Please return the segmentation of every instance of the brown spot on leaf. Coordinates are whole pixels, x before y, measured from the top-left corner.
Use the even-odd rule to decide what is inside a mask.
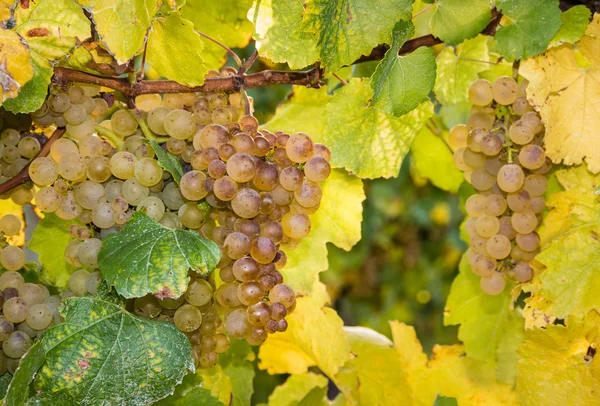
[[[43,27],[38,27],[40,28],[34,28],[28,31],[27,34],[28,37],[38,37],[47,36],[49,35],[49,31],[48,29]]]
[[[592,239],[593,239],[598,242],[599,238],[598,234],[594,231],[593,230],[590,232]]]
[[[584,359],[587,363],[588,362],[592,361],[596,353],[596,349],[590,346],[587,351],[586,356],[585,354]]]
[[[26,9],[30,8],[29,7],[30,1],[28,0],[20,0],[20,2],[21,8]]]
[[[86,358],[88,358],[92,356],[93,354],[90,352],[86,352],[85,355]]]
[[[350,23],[352,19],[352,15],[350,7],[350,3],[349,1],[346,5],[346,24],[348,24]]]
[[[77,363],[79,367],[83,370],[85,370],[89,368],[90,366],[90,362],[86,359],[79,359]]]
[[[168,297],[169,298],[173,298],[172,294],[169,288],[165,286],[157,293],[154,295],[159,299],[163,299]]]

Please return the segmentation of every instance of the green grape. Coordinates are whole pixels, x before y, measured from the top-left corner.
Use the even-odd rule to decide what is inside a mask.
[[[530,252],[537,250],[540,246],[540,237],[535,233],[531,233],[527,234],[516,234],[516,242],[518,247],[525,251]]]
[[[90,274],[87,279],[85,284],[87,292],[91,294],[92,296],[96,296],[98,293],[98,288],[100,284],[102,279],[100,271],[95,271]]]
[[[545,192],[547,188],[547,180],[545,176],[537,174],[533,174],[527,176],[524,181],[524,189],[533,197],[542,196]]]
[[[211,116],[212,122],[216,123],[217,124],[229,124],[232,120],[232,114],[229,110],[229,109],[221,107],[216,107],[212,112]]]
[[[205,188],[205,184],[206,176],[202,171],[193,170],[184,174],[180,182],[180,191],[184,198],[189,200],[196,201],[203,199],[208,193]]]
[[[27,324],[27,322],[23,322],[18,325],[17,330],[23,332],[33,339],[37,337],[38,331],[34,329]]]
[[[5,146],[17,146],[19,142],[20,138],[20,135],[18,131],[14,129],[5,129],[0,135],[0,139]]]
[[[284,215],[281,220],[281,225],[284,233],[289,237],[295,239],[301,239],[305,237],[309,234],[311,227],[311,222],[308,216],[302,213],[293,213],[291,212]]]
[[[489,238],[493,236],[498,233],[500,227],[500,223],[497,217],[495,217],[485,214],[484,214],[477,218],[475,225],[475,230],[481,237],[485,238]]]
[[[262,157],[266,156],[270,151],[271,149],[271,145],[267,139],[265,137],[261,136],[256,136],[254,139],[254,149],[253,154],[257,156]]]
[[[195,280],[189,285],[187,290],[185,296],[186,301],[192,305],[199,307],[203,306],[209,303],[212,297],[213,291],[212,286],[205,280],[200,278]]]
[[[460,148],[453,152],[453,160],[454,164],[459,170],[464,172],[472,170],[470,166],[465,163],[464,159],[464,155],[466,151],[466,149],[464,148]]]
[[[29,307],[28,314],[26,320],[27,325],[35,330],[42,330],[48,327],[51,323],[53,319],[52,311],[48,307],[46,304],[36,304]]]
[[[76,126],[84,122],[87,116],[87,113],[83,105],[79,104],[71,104],[67,110],[63,114],[64,119],[68,124]]]
[[[243,282],[247,281],[254,280],[258,277],[260,270],[258,263],[253,258],[249,257],[244,257],[235,261],[232,268],[232,274],[238,281]]]
[[[153,159],[149,158],[142,158],[135,164],[134,171],[135,177],[140,184],[144,186],[149,187],[156,185],[162,178],[163,173],[163,169],[159,166],[157,161]]]
[[[148,188],[139,184],[139,182],[134,178],[130,178],[123,183],[122,190],[122,194],[123,198],[127,201],[127,203],[133,206],[137,206],[144,198],[148,197],[150,192]]]
[[[225,352],[229,349],[230,343],[229,338],[224,334],[219,333],[214,336],[214,337],[216,341],[215,352],[220,354]]]
[[[254,161],[250,155],[243,153],[237,153],[232,156],[228,161],[226,165],[227,173],[230,178],[237,182],[241,183],[250,181],[254,177],[256,173],[256,166]]]
[[[79,86],[75,85],[68,90],[68,94],[70,102],[76,104],[80,104],[84,102],[86,96],[83,88]]]
[[[174,182],[170,182],[165,185],[162,191],[161,198],[167,208],[171,210],[178,210],[185,203],[185,199],[181,193],[176,183]]]
[[[506,286],[506,282],[502,273],[495,272],[489,277],[483,277],[480,282],[480,286],[483,292],[489,295],[496,295],[502,292]]]
[[[288,312],[286,307],[282,303],[276,302],[275,303],[271,303],[271,318],[277,322],[283,320],[286,316]]]
[[[289,285],[283,284],[279,284],[274,286],[269,293],[269,299],[272,304],[276,303],[280,303],[284,305],[288,309],[295,305],[296,301],[295,294],[293,290]]]
[[[176,299],[166,297],[162,299],[159,299],[159,303],[163,308],[171,310],[175,310],[181,307],[185,300],[184,296],[182,296]]]
[[[180,221],[182,225],[190,229],[197,229],[201,227],[205,222],[205,212],[199,209],[195,203],[190,202],[181,206],[178,211],[178,216]]]
[[[215,296],[219,304],[224,307],[233,308],[239,307],[241,304],[238,297],[237,292],[237,285],[232,283],[223,283],[217,290]]]
[[[6,355],[12,358],[20,358],[28,351],[31,346],[31,338],[25,333],[21,331],[14,331],[8,335],[7,340],[2,343],[2,349]]]
[[[58,164],[58,173],[65,179],[69,181],[75,181],[79,180],[85,176],[86,168],[86,163],[83,157],[78,153],[65,153]]]
[[[250,253],[252,257],[260,264],[267,264],[273,261],[277,252],[277,247],[274,242],[267,238],[263,237],[256,238],[258,239],[253,240],[250,246]]]
[[[99,228],[104,229],[111,228],[115,224],[114,219],[115,214],[111,207],[111,204],[107,202],[100,202],[92,211],[92,220],[93,224]]]
[[[265,162],[260,164],[255,175],[253,179],[253,184],[257,190],[264,191],[271,191],[277,186],[278,182],[279,173],[278,172],[277,166],[269,162]]]
[[[537,113],[532,111],[523,115],[520,120],[523,122],[525,126],[529,127],[534,134],[537,134],[543,131],[544,127]]]
[[[331,172],[331,167],[328,161],[322,157],[316,156],[312,156],[306,163],[304,167],[304,172],[308,180],[313,182],[318,183],[325,181],[329,176]]]
[[[237,339],[241,339],[247,337],[250,332],[251,327],[249,323],[246,315],[246,311],[242,309],[236,309],[229,314],[225,322],[225,329],[230,336]]]
[[[489,130],[491,129],[495,120],[495,114],[489,114],[484,111],[474,111],[469,117],[467,121],[467,127],[471,129],[477,128],[481,128]]]
[[[210,352],[206,353],[202,353],[200,357],[200,366],[203,368],[210,368],[214,366],[218,363],[218,354],[214,352]]]
[[[248,154],[253,153],[254,149],[254,140],[249,135],[244,133],[241,133],[234,136],[231,140],[232,145],[238,153],[244,153]]]
[[[65,154],[74,153],[78,153],[79,150],[76,144],[71,140],[64,138],[62,138],[55,141],[51,146],[50,151],[50,155],[52,159],[56,162],[60,162],[62,158]]]
[[[111,126],[113,131],[119,136],[124,137],[131,135],[135,132],[138,127],[138,124],[134,116],[127,110],[117,110],[111,117]]]
[[[120,179],[124,179],[126,180],[135,177],[135,169],[138,159],[132,153],[124,151],[115,153],[110,159],[109,166],[111,171],[114,176]]]
[[[530,210],[526,210],[526,211],[515,213],[511,216],[511,223],[514,229],[518,233],[523,234],[527,234],[531,233],[537,228],[538,222],[536,215]]]
[[[480,106],[487,106],[493,101],[492,84],[488,81],[484,79],[479,79],[472,83],[468,89],[468,93],[469,101],[475,105]]]
[[[255,281],[248,281],[240,284],[237,289],[237,295],[239,300],[242,304],[246,306],[250,306],[257,303],[264,297],[265,293],[263,289],[259,283]]]
[[[5,302],[3,306],[3,313],[5,318],[12,323],[20,323],[26,320],[28,312],[29,307],[24,299],[19,297],[12,297]]]
[[[521,116],[532,110],[532,108],[529,104],[526,97],[520,96],[515,99],[515,100],[512,105],[513,110],[516,115]]]
[[[20,269],[25,266],[26,260],[25,254],[22,249],[16,246],[10,246],[10,245],[3,248],[0,252],[0,264],[5,268],[10,271],[16,271]]]
[[[93,134],[95,130],[96,124],[92,117],[86,116],[85,120],[80,124],[76,125],[66,124],[67,133],[74,139],[78,141],[82,141]]]
[[[78,204],[82,207],[87,210],[92,210],[96,208],[100,202],[105,199],[105,190],[102,184],[96,182],[88,181],[84,181],[76,186],[73,191],[74,196]]]
[[[533,276],[533,268],[529,263],[520,261],[515,265],[513,271],[516,281],[523,283],[527,282],[531,280]]]
[[[109,158],[102,156],[93,156],[88,162],[86,172],[88,179],[94,182],[102,183],[106,181],[111,177],[112,173],[110,167],[110,163]]]
[[[89,276],[90,275],[88,271],[82,269],[76,271],[69,276],[68,285],[70,290],[77,296],[84,296],[87,292],[86,286],[86,282]]]
[[[288,191],[295,191],[299,189],[302,185],[304,179],[304,175],[302,171],[297,168],[293,166],[289,166],[283,169],[282,169],[279,175],[279,182],[284,189]]]
[[[256,216],[260,213],[261,205],[262,201],[259,193],[252,189],[248,188],[244,188],[238,191],[238,192],[231,202],[231,206],[233,211],[239,216],[243,218],[252,218]]]
[[[514,164],[506,164],[500,168],[498,173],[497,178],[498,185],[504,192],[511,193],[518,191],[524,184],[525,176],[522,169],[518,165]]]
[[[268,335],[267,331],[264,328],[252,327],[246,339],[248,343],[249,344],[253,346],[257,346],[263,343],[266,339]]]
[[[78,145],[80,154],[85,157],[90,157],[98,155],[102,141],[101,139],[95,136],[90,136],[81,141]]]
[[[233,232],[228,235],[223,244],[226,255],[233,259],[239,259],[247,255],[250,251],[250,240],[245,234],[238,232]]]
[[[492,188],[496,181],[496,178],[488,173],[484,168],[477,168],[472,172],[471,177],[471,183],[476,190],[481,191],[486,191]]]
[[[28,136],[21,139],[18,144],[18,149],[20,154],[24,157],[29,159],[34,157],[41,149],[39,141],[33,137]]]
[[[231,177],[227,176],[223,176],[222,178],[218,179],[214,182],[213,191],[215,197],[222,201],[231,201],[235,197],[238,192],[238,184]]]
[[[506,236],[499,234],[487,239],[486,246],[486,250],[490,257],[499,260],[506,258],[510,253],[511,249],[511,245],[510,241]]]
[[[467,138],[469,131],[466,125],[462,124],[458,124],[451,128],[448,134],[448,139],[451,146],[455,149],[466,148],[467,146]],[[326,160],[330,160],[327,157]]]
[[[49,296],[48,289],[40,285],[32,283],[24,283],[19,290],[19,296],[30,306],[42,303],[45,298]]]
[[[507,203],[506,199],[502,196],[497,194],[491,194],[485,198],[484,206],[484,210],[485,214],[492,216],[497,217],[501,216],[505,211],[507,207]]]
[[[501,138],[497,135],[492,133],[487,133],[489,134],[484,135],[480,142],[480,148],[482,153],[488,156],[494,156],[498,154],[502,149],[503,143]]]
[[[102,98],[95,98],[93,99],[94,103],[94,108],[90,114],[96,119],[104,117],[108,112],[109,106],[108,108],[108,103]]]
[[[193,136],[195,132],[196,126],[191,113],[182,109],[175,109],[167,114],[164,119],[164,128],[168,135],[177,139],[184,140]]]
[[[139,316],[147,318],[155,318],[162,312],[162,307],[156,297],[152,295],[147,295],[141,298],[136,298],[134,302],[134,312]]]
[[[518,156],[519,158],[519,163],[524,167],[528,169],[533,170],[538,169],[544,165],[546,158],[543,148],[537,145],[525,145],[520,151]]]
[[[60,218],[64,220],[72,220],[76,218],[81,214],[83,209],[77,202],[72,191],[68,191],[66,195],[64,195],[62,200],[61,205],[55,213]]]
[[[507,194],[507,200],[508,206],[512,211],[517,212],[522,212],[530,209],[532,201],[529,193],[525,189],[521,189],[516,192]]]
[[[104,184],[105,190],[105,194],[107,201],[111,201],[115,199],[117,197],[122,197],[122,186],[124,182],[120,180],[112,180]]]
[[[34,196],[33,190],[27,189],[21,186],[13,190],[13,191],[10,197],[12,201],[18,205],[23,206],[29,203],[33,200]]]
[[[314,145],[312,140],[307,134],[303,133],[296,133],[291,135],[287,141],[285,149],[286,153],[290,160],[296,163],[303,163],[308,161],[313,154],[314,149]]]
[[[52,98],[51,96],[50,104],[50,108],[54,111],[58,113],[62,113],[66,111],[70,105],[69,95],[62,93],[58,93],[60,94],[55,94]]]
[[[322,192],[321,188],[318,184],[305,180],[302,184],[300,188],[294,192],[294,197],[296,201],[300,206],[308,208],[313,207],[319,204],[321,200],[322,196]],[[273,193],[274,197],[275,197],[274,191]]]
[[[542,213],[545,208],[545,200],[543,196],[535,196],[531,198],[531,210],[535,213],[537,214]]]
[[[219,270],[219,275],[222,281],[227,283],[231,283],[235,281],[235,277],[232,270],[232,267],[228,265],[224,267]]]
[[[189,304],[185,304],[176,310],[174,317],[174,322],[176,326],[180,331],[185,332],[191,332],[198,329],[202,322],[202,314],[200,310],[194,306]]]
[[[0,342],[5,341],[8,337],[14,330],[14,325],[4,317],[0,317]]]
[[[163,202],[160,198],[153,196],[148,196],[139,203],[137,207],[137,211],[143,211],[151,218],[159,223],[165,213],[165,206]]]
[[[492,94],[495,101],[499,104],[504,105],[508,105],[513,103],[516,101],[518,94],[518,85],[516,81],[512,78],[507,76],[501,76],[495,80],[492,86]]]
[[[7,236],[12,236],[17,235],[20,231],[22,227],[22,223],[16,215],[11,214],[7,214],[0,217],[0,232],[4,233]]]
[[[84,266],[88,268],[93,269],[98,267],[97,258],[99,252],[100,252],[102,241],[98,238],[89,238],[81,243],[77,248],[77,253],[80,263]],[[79,296],[81,291],[82,290],[70,288]]]
[[[0,277],[0,290],[4,291],[5,289],[9,288],[20,289],[24,283],[24,279],[22,275],[15,271],[9,271],[3,273]]]
[[[524,145],[529,143],[534,139],[535,133],[531,126],[524,122],[522,118],[512,124],[509,129],[509,136],[512,141],[516,144],[520,145]]]
[[[38,157],[33,160],[29,166],[28,170],[30,178],[36,185],[41,186],[47,186],[52,184],[57,179],[58,175],[58,169],[56,165],[53,160],[47,157]]]

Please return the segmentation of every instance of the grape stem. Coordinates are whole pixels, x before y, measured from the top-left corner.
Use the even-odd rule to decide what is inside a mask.
[[[122,150],[123,141],[119,136],[112,131],[107,128],[100,125],[96,125],[95,130],[96,133],[100,136],[109,140],[118,150]]]
[[[164,80],[144,80],[131,84],[126,78],[104,77],[61,67],[55,68],[53,83],[64,86],[68,83],[75,82],[94,84],[117,90],[127,98],[132,98],[144,94],[184,93],[197,92],[201,93],[218,92],[234,93],[240,91],[242,87],[246,89],[275,85],[288,84],[319,88],[321,84],[320,79],[324,72],[320,66],[316,66],[311,69],[304,71],[289,71],[267,70],[251,74],[240,74],[223,77],[217,77],[207,78],[202,86],[188,87],[174,81]],[[443,42],[432,35],[426,35],[409,40],[399,49],[399,55],[405,55],[423,46],[433,46]],[[371,61],[382,60],[389,47],[385,45],[379,45],[373,49],[369,55],[365,55],[356,60],[353,64]],[[498,10],[493,9],[490,23],[481,33],[485,35],[494,35],[502,15]],[[237,54],[235,59],[239,60]]]
[[[243,65],[244,64],[242,62],[235,52],[224,44],[212,37],[199,31],[195,31],[197,33],[203,37],[208,39],[224,49],[225,50],[230,54],[240,69]]]
[[[29,181],[30,179],[28,170],[30,163],[29,163],[13,177],[9,179],[5,182],[0,185],[0,196],[16,187]],[[43,157],[47,156],[49,154],[52,144],[63,136],[66,130],[62,127],[56,129],[34,158]]]
[[[136,108],[133,112],[133,115],[136,120],[146,139],[150,140],[154,140],[159,143],[162,143],[167,141],[169,137],[159,137],[154,134],[149,127],[140,110]]]
[[[348,85],[348,82],[335,73],[332,73],[332,77],[333,76],[344,85]]]

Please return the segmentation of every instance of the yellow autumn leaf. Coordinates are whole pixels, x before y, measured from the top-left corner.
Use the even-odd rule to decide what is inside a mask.
[[[271,374],[285,373],[296,374],[304,373],[312,366],[318,366],[322,372],[331,377],[335,375],[340,367],[350,358],[350,349],[347,337],[343,329],[343,322],[333,309],[322,307],[321,302],[318,298],[306,296],[297,299],[297,306],[293,313],[286,318],[288,325],[287,331],[269,336],[267,340],[261,346],[259,352],[259,367],[266,370]]]
[[[519,404],[523,406],[533,406],[542,405],[546,406],[595,405],[599,404],[600,382],[600,357],[594,356],[600,344],[600,315],[593,310],[583,319],[569,316],[564,325],[550,325],[543,329],[535,329],[528,332],[524,341],[519,350],[521,358],[517,366],[518,372],[516,388]]]
[[[600,134],[597,130],[600,126],[600,32],[600,14],[596,14],[589,25],[583,38],[576,45],[582,55],[579,59],[573,45],[567,44],[552,48],[542,55],[522,62],[520,72],[530,82],[527,91],[528,97],[540,112],[546,128],[545,140],[547,155],[556,163],[562,162],[568,165],[580,164],[584,160],[592,173],[600,173]]]
[[[25,221],[23,211],[23,207],[15,203],[9,199],[4,200],[0,200],[0,217],[8,214],[12,214],[18,217],[21,222],[22,227],[19,233],[13,236],[7,237],[7,241],[10,245],[23,246],[25,243],[25,238],[26,238],[24,230],[25,226]]]
[[[509,385],[497,383],[495,363],[491,362],[476,360],[466,356],[463,346],[459,345],[445,346],[436,345],[429,360],[423,352],[422,347],[416,336],[414,328],[403,323],[392,321],[390,323],[394,340],[394,346],[405,368],[409,383],[412,389],[414,405],[427,406],[432,405],[438,395],[451,398],[455,398],[459,406],[508,405],[516,405],[515,394]]]
[[[20,91],[21,87],[33,77],[34,69],[30,55],[29,48],[19,35],[15,31],[0,28],[0,101],[16,97]]]

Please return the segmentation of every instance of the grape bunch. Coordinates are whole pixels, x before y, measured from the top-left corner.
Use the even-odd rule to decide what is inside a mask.
[[[469,98],[473,105],[472,111],[466,125],[458,124],[450,130],[449,140],[454,149],[454,164],[465,174],[465,178],[479,192],[467,198],[466,205],[467,219],[465,225],[470,241],[467,257],[474,273],[481,277],[481,288],[486,294],[495,295],[504,290],[507,278],[526,283],[533,277],[533,269],[530,263],[539,251],[540,238],[536,230],[541,221],[545,205],[544,196],[547,186],[546,174],[551,170],[552,163],[546,156],[543,147],[544,126],[538,115],[529,105],[525,96],[526,80],[519,84],[511,77],[500,77],[493,84],[483,79],[475,81],[469,88]]]
[[[22,357],[31,346],[34,340],[38,338],[50,327],[61,322],[61,317],[58,311],[61,301],[61,296],[51,295],[48,289],[43,285],[24,281],[24,277],[17,271],[25,267],[25,255],[21,247],[7,245],[5,236],[15,235],[20,231],[22,226],[20,220],[11,213],[0,217],[0,264],[5,268],[5,272],[0,275],[0,346],[0,376],[7,372],[13,374],[18,366]]]
[[[28,166],[31,196],[25,203],[32,201],[42,213],[52,213],[64,220],[79,220],[68,229],[72,239],[63,253],[67,262],[78,269],[70,278],[63,297],[96,294],[102,276],[98,266],[98,255],[105,237],[120,230],[137,210],[168,228],[193,230],[218,245],[222,253],[218,271],[206,278],[191,271],[187,293],[176,299],[148,296],[132,300],[129,308],[140,316],[172,322],[190,338],[197,367],[215,366],[219,354],[227,350],[230,338],[244,339],[252,345],[259,345],[271,334],[287,330],[286,316],[295,308],[295,292],[283,282],[281,271],[288,259],[282,248],[293,249],[311,230],[310,216],[319,208],[322,195],[321,184],[331,173],[329,150],[303,133],[270,132],[260,129],[257,119],[245,113],[253,102],[239,93],[143,95],[136,98],[136,110],[117,103],[110,107],[97,87],[74,85],[67,90],[54,88],[44,104],[33,116],[34,126],[66,126],[66,134],[51,145],[48,156],[35,157]],[[161,166],[148,139],[157,141],[160,147],[178,160],[184,173],[179,183]],[[232,71],[226,69],[209,75],[229,75]]]

